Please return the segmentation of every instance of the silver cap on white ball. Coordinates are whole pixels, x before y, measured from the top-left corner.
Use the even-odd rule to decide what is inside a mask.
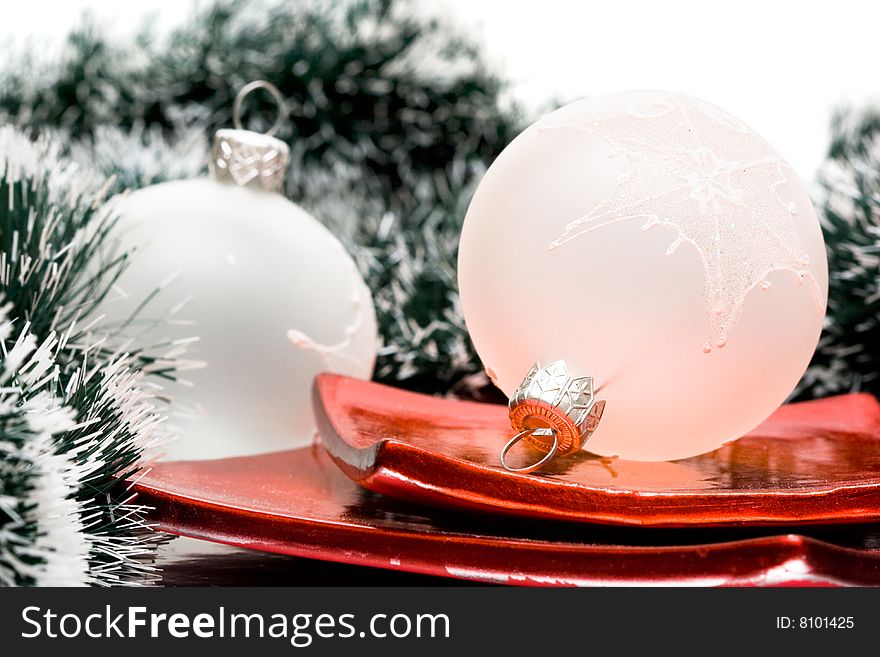
[[[286,143],[270,135],[239,129],[220,129],[214,136],[210,166],[212,177],[221,182],[227,182],[241,186],[255,187],[266,191],[279,192],[283,190],[287,165],[289,157],[289,148]]]
[[[232,112],[235,129],[222,129],[217,131],[214,137],[210,165],[211,174],[215,180],[243,186],[255,187],[266,191],[279,192],[283,191],[286,170],[289,158],[289,146],[273,136],[280,128],[287,115],[284,97],[275,85],[263,80],[256,80],[245,85],[236,95]],[[243,101],[251,93],[260,89],[267,91],[275,102],[277,109],[276,121],[266,134],[243,129],[241,117]]]

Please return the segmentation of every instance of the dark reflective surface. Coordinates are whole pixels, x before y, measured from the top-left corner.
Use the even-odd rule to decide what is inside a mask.
[[[161,552],[158,564],[162,572],[159,585],[174,587],[197,586],[426,586],[432,585],[455,586],[474,586],[473,582],[316,560],[285,555],[260,552],[185,538],[176,538]]]

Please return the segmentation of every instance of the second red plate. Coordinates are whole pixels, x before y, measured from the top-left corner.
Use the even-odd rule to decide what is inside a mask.
[[[557,460],[542,476],[511,473],[498,468],[498,453],[511,433],[505,406],[441,399],[335,375],[321,375],[315,383],[315,408],[323,443],[343,472],[365,488],[399,498],[448,507],[533,517],[623,525],[653,526],[796,525],[818,523],[866,522],[880,520],[880,403],[865,393],[784,406],[748,436],[706,455],[673,462],[648,463],[598,457],[585,452]]]

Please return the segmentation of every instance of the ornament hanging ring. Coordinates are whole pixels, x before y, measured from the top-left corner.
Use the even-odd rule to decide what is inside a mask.
[[[244,99],[253,92],[259,89],[264,89],[270,93],[277,106],[277,116],[275,122],[265,135],[272,136],[277,133],[287,115],[287,109],[284,97],[278,88],[270,82],[263,80],[255,80],[242,87],[235,97],[232,113],[234,126],[240,130],[244,129],[241,120],[241,112]]]
[[[558,437],[556,431],[551,429],[540,428],[536,429],[528,429],[520,432],[510,439],[501,452],[500,459],[502,465],[508,472],[525,473],[529,473],[538,470],[555,456],[558,448]],[[509,466],[506,462],[506,457],[510,450],[519,442],[528,435],[553,436],[553,441],[550,450],[539,460],[527,466],[516,468]]]

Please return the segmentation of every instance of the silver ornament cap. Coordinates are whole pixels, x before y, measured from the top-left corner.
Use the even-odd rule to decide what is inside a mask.
[[[212,176],[216,180],[241,186],[258,188],[266,191],[279,192],[283,190],[287,165],[289,158],[289,148],[286,143],[269,135],[241,129],[220,129],[214,136],[210,166]]]
[[[568,455],[581,449],[597,427],[604,411],[606,401],[596,399],[592,376],[571,376],[565,361],[557,360],[543,367],[539,362],[533,365],[509,401],[509,416],[512,428],[518,433],[506,443],[500,454],[501,464],[507,471],[525,473],[532,472],[542,467],[557,455]],[[541,459],[524,467],[514,468],[507,464],[506,457],[511,448],[522,440],[546,453]]]
[[[535,363],[508,402],[512,427],[518,431],[535,428],[547,428],[555,431],[559,440],[559,454],[567,454],[582,448],[597,426],[604,410],[605,402],[595,399],[593,378],[589,376],[576,377],[571,375],[564,361],[558,360],[545,366]],[[533,443],[542,446],[545,441],[531,438]]]
[[[289,146],[273,136],[280,128],[287,115],[284,97],[276,86],[264,80],[255,80],[244,86],[236,95],[232,112],[235,129],[222,129],[217,131],[214,137],[210,165],[211,174],[215,180],[231,183],[240,186],[256,187],[265,191],[281,192],[284,186],[286,170],[289,158]],[[258,90],[264,90],[270,94],[277,107],[277,116],[274,124],[266,134],[243,129],[242,118],[242,108],[245,97]]]

